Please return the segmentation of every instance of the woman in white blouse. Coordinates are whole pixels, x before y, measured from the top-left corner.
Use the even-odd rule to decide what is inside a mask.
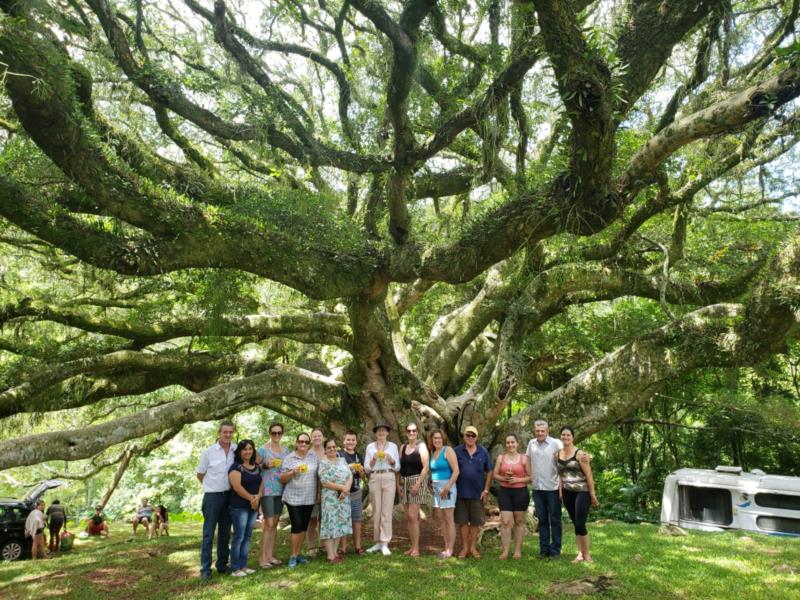
[[[369,482],[370,499],[373,509],[373,523],[375,544],[367,550],[368,554],[380,551],[385,557],[391,554],[388,545],[392,537],[392,517],[396,486],[396,472],[399,468],[400,463],[398,449],[396,444],[387,440],[391,427],[385,423],[378,423],[373,429],[376,440],[367,446],[365,456],[365,468],[370,477]]]

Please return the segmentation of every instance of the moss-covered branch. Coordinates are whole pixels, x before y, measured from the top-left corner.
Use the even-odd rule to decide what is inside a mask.
[[[800,238],[795,237],[760,274],[755,290],[745,305],[731,304],[714,304],[688,314],[615,350],[559,388],[537,400],[533,404],[510,419],[500,432],[531,432],[535,418],[545,418],[554,423],[572,423],[582,438],[627,417],[667,383],[700,368],[754,365],[781,349],[798,331],[797,301],[800,296]]]
[[[141,347],[176,338],[205,335],[208,331],[207,318],[199,315],[182,318],[165,318],[156,322],[148,322],[124,313],[116,316],[75,307],[54,305],[27,299],[0,307],[0,324],[21,317],[32,317],[38,320],[48,320],[86,331],[125,338],[133,341]],[[300,313],[281,315],[257,314],[241,316],[220,316],[215,320],[214,334],[223,337],[253,337],[260,339],[275,336],[311,343],[334,345],[347,349],[350,345],[350,332],[344,315],[333,313]]]
[[[297,368],[278,365],[263,373],[217,386],[201,393],[145,410],[133,415],[128,415],[85,428],[28,435],[0,442],[0,470],[54,460],[76,460],[93,456],[114,445],[186,424],[228,416],[252,406],[261,405],[278,410],[281,404],[280,396],[303,398],[316,408],[320,417],[338,408],[344,385],[335,380]],[[310,415],[315,411],[308,408]]]
[[[776,110],[800,95],[800,68],[789,67],[764,82],[744,90],[701,110],[678,119],[650,139],[634,156],[620,182],[622,188],[629,197],[652,180],[659,166],[678,149],[696,140],[720,133],[735,131],[753,121],[773,114]]]

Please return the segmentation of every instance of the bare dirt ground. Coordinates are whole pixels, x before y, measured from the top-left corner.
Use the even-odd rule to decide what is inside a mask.
[[[428,507],[423,507],[425,517],[420,523],[420,554],[434,554],[443,550],[443,540],[439,526],[433,515],[433,511]],[[393,524],[393,537],[389,547],[393,551],[406,551],[410,546],[407,524],[402,506],[395,506]],[[362,546],[367,547],[373,544],[373,532],[372,515],[365,515],[362,530]],[[490,530],[499,526],[499,513],[488,506],[485,528]],[[455,553],[459,552],[461,548],[460,535],[457,524],[456,529],[456,536]],[[489,544],[488,538],[484,547]]]

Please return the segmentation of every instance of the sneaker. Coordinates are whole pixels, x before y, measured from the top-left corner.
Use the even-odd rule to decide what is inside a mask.
[[[233,577],[243,577],[247,575],[247,573],[243,570],[236,570],[238,571],[234,571],[232,574]]]
[[[243,571],[248,575],[252,574],[256,572],[254,569],[250,568],[244,568]]]
[[[288,568],[296,568],[298,563],[298,557],[293,556],[289,558],[288,564]]]
[[[365,551],[368,553],[373,553],[381,551],[383,546],[381,543],[376,543],[376,544],[372,546]]]
[[[381,553],[385,556],[390,556],[391,554],[391,552],[389,548],[388,549],[388,545],[384,544],[381,549]]]
[[[302,555],[298,555],[296,558],[297,563],[300,564],[308,564],[309,560],[305,557]]]
[[[200,575],[201,580],[205,581],[206,582],[211,581],[212,577],[211,573],[209,572],[202,572]]]

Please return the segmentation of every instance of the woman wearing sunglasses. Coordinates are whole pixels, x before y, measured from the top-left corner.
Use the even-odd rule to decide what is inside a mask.
[[[288,564],[289,568],[294,568],[299,564],[305,564],[309,561],[299,553],[308,528],[311,515],[317,495],[317,479],[318,461],[315,453],[309,451],[311,439],[308,433],[303,432],[297,436],[295,450],[287,455],[283,463],[283,471],[280,476],[280,482],[284,484],[283,501],[287,508],[291,526],[291,554]]]
[[[404,554],[414,557],[419,556],[420,518],[420,506],[429,502],[427,479],[429,471],[429,454],[426,445],[419,441],[419,431],[416,423],[409,423],[406,427],[408,443],[401,446],[400,453],[400,470],[397,475],[397,494],[404,506],[411,547]]]
[[[449,559],[452,555],[455,542],[455,535],[454,510],[457,498],[457,490],[456,481],[459,475],[458,461],[454,450],[447,444],[448,440],[445,432],[439,429],[435,429],[429,433],[428,440],[431,450],[430,468],[431,472],[434,517],[439,522],[444,544],[444,550],[437,555],[442,559]]]
[[[283,507],[282,498],[284,487],[280,480],[280,476],[283,471],[283,462],[289,453],[289,449],[280,443],[285,429],[280,422],[272,422],[269,428],[270,440],[263,445],[258,451],[262,471],[263,489],[263,495],[261,499],[262,523],[262,533],[260,545],[260,556],[259,563],[262,568],[270,568],[282,562],[273,555],[278,523]]]

